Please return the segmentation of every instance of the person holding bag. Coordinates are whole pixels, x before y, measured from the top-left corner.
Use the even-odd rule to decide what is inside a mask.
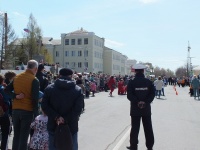
[[[49,150],[63,150],[59,147],[64,147],[63,143],[67,143],[70,139],[69,132],[65,134],[62,135],[63,132],[58,132],[61,131],[67,131],[67,128],[69,128],[70,133],[72,137],[73,146],[73,150],[78,150],[78,122],[80,115],[83,112],[84,96],[80,88],[72,79],[73,70],[66,68],[62,68],[59,72],[59,79],[58,79],[52,84],[47,86],[47,87],[44,91],[44,96],[42,101],[41,106],[44,112],[48,117],[47,129],[49,134]],[[68,147],[70,150],[71,145],[69,144],[68,145],[67,149]],[[62,134],[59,136],[57,135]]]

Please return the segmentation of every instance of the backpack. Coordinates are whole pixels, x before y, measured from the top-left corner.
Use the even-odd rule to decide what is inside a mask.
[[[0,117],[2,117],[8,109],[8,106],[5,104],[3,95],[0,93]]]

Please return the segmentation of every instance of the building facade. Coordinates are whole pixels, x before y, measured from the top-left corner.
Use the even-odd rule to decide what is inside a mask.
[[[56,46],[55,45],[54,54],[54,60],[55,62],[60,64],[61,67],[65,67],[70,68],[78,72],[103,72],[103,56],[104,38],[97,37],[93,32],[89,32],[80,28],[82,29],[66,34],[61,34],[61,44]]]
[[[121,74],[119,75],[125,75],[127,74],[126,70],[126,66],[127,56],[124,55],[114,50],[107,47],[104,47],[104,53],[103,57],[104,61],[104,73],[112,75],[116,74],[115,75]]]
[[[127,59],[126,66],[126,71],[128,75],[132,74],[131,71],[132,66],[133,66],[138,62],[136,60],[132,59]]]
[[[73,32],[61,34],[61,39],[56,39],[56,40],[51,37],[44,37],[41,39],[41,43],[44,49],[50,54],[52,62],[48,63],[59,64],[59,67],[66,67],[72,69],[77,72],[84,72],[103,73],[111,75],[117,75],[119,74],[124,75],[128,74],[127,67],[127,56],[124,55],[110,48],[104,46],[105,41],[104,38],[102,38],[98,36],[93,32],[89,32],[81,28],[81,29]],[[19,41],[15,44],[19,44],[22,39],[18,39]]]

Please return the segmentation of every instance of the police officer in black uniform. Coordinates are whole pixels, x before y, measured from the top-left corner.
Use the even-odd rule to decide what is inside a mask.
[[[128,99],[131,103],[131,109],[130,113],[131,117],[131,122],[132,126],[130,136],[130,146],[126,148],[132,150],[137,150],[138,141],[138,137],[140,126],[140,120],[142,119],[145,134],[146,142],[146,146],[148,150],[152,150],[154,143],[154,137],[152,125],[151,116],[151,108],[150,103],[154,100],[155,94],[154,87],[151,81],[150,80],[145,78],[144,73],[145,66],[141,64],[136,64],[134,67],[136,73],[135,78],[129,81],[127,89],[127,97]]]

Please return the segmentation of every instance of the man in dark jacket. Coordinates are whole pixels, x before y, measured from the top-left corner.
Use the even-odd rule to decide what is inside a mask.
[[[129,81],[127,89],[127,97],[128,99],[131,103],[131,113],[130,111],[131,118],[131,122],[132,126],[130,136],[130,147],[126,147],[128,148],[126,149],[137,150],[138,141],[138,137],[140,126],[140,120],[142,119],[145,134],[146,142],[146,146],[148,150],[152,150],[154,143],[154,136],[152,127],[151,116],[151,108],[150,104],[153,100],[155,96],[154,86],[153,85],[151,81],[145,78],[144,73],[145,66],[141,64],[136,64],[134,67],[136,74],[134,79]]]
[[[70,130],[72,135],[73,141],[74,150],[78,150],[77,133],[78,135],[78,123],[79,117],[83,109],[84,97],[81,91],[81,88],[75,84],[75,82],[71,80],[73,74],[72,70],[66,68],[62,68],[59,72],[59,79],[56,80],[54,84],[49,85],[45,90],[44,92],[44,96],[42,102],[42,107],[43,111],[47,114],[48,118],[48,122],[47,127],[49,134],[49,150],[56,150],[55,146],[54,145],[54,134],[57,124],[65,123],[68,124]]]

